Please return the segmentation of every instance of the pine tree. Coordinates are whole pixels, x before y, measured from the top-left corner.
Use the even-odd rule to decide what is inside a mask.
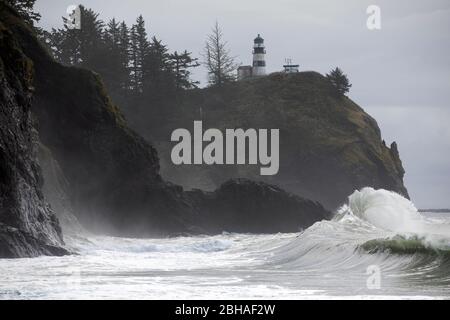
[[[125,22],[122,22],[119,27],[119,35],[118,50],[119,58],[121,66],[121,72],[118,76],[122,79],[120,80],[122,88],[121,89],[125,96],[127,96],[130,89],[130,53],[131,55],[130,48],[130,32],[128,27]]]
[[[223,40],[223,33],[217,21],[214,27],[213,27],[212,32],[207,38],[204,53],[203,55],[205,60],[204,63],[208,70],[210,84],[220,86],[227,82],[235,80],[234,72],[237,66],[227,47],[227,42]]]
[[[7,0],[7,4],[8,3],[15,9],[16,9],[20,16],[27,22],[32,25],[40,20],[41,17],[40,14],[34,11],[34,5],[36,1],[37,0]]]
[[[148,71],[147,63],[150,52],[150,45],[145,28],[145,22],[141,14],[137,19],[135,25],[133,25],[131,32],[131,63],[132,85],[133,89],[136,94],[140,94],[143,93],[144,87],[144,79],[147,75],[146,74]]]
[[[108,54],[104,57],[105,61],[104,62],[108,67],[103,71],[102,77],[110,91],[113,96],[121,96],[122,92],[123,84],[122,86],[123,79],[123,75],[124,71],[119,48],[120,44],[120,25],[114,18],[109,21],[103,33],[104,42]]]
[[[53,29],[49,32],[45,31],[42,34],[41,39],[44,43],[50,50],[54,58],[59,62],[66,65],[75,65],[81,63],[81,60],[79,50],[79,43],[78,38],[76,34],[67,30],[61,29]]]
[[[117,22],[115,18],[113,18],[107,23],[106,28],[104,34],[104,39],[106,43],[109,48],[117,48],[120,40],[120,26],[118,22]]]
[[[172,96],[176,91],[176,78],[173,69],[173,61],[166,45],[163,44],[161,40],[159,40],[155,37],[153,37],[151,43],[151,48],[147,63],[148,71],[145,81],[149,98],[156,99],[156,100]]]
[[[161,100],[166,97],[170,98],[178,91],[195,87],[199,83],[190,79],[190,69],[199,66],[197,59],[191,57],[191,53],[187,52],[170,54],[169,50],[165,44],[154,36],[149,41],[145,26],[145,22],[142,16],[138,17],[135,24],[130,28],[123,22],[119,23],[116,19],[112,19],[105,25],[103,21],[98,18],[98,14],[91,10],[80,6],[81,20],[81,29],[69,28],[67,24],[61,29],[53,29],[49,32],[43,32],[42,38],[56,60],[66,65],[74,65],[90,69],[100,74],[108,88],[115,101],[126,104],[132,101],[139,103],[150,100]],[[66,18],[62,20],[67,23]]]
[[[104,44],[103,37],[104,22],[98,18],[99,14],[90,9],[80,6],[81,14],[81,22],[82,28],[79,30],[67,30],[71,33],[77,35],[79,42],[80,64],[81,66],[95,71],[101,74],[107,69],[107,65],[105,65],[104,60],[107,49]]]
[[[200,65],[197,58],[192,58],[191,55],[192,53],[185,51],[179,55],[177,51],[170,55],[170,60],[172,61],[173,71],[175,79],[175,85],[178,90],[183,89],[187,89],[196,88],[199,83],[198,81],[194,81],[190,79],[191,72],[189,70],[190,68],[194,68]]]
[[[327,78],[331,83],[336,90],[336,92],[340,95],[344,95],[349,91],[352,86],[349,82],[348,76],[344,74],[340,68],[336,67],[336,68],[326,75]]]
[[[140,85],[140,72],[139,74],[140,69],[138,63],[138,45],[137,38],[136,27],[134,24],[131,28],[130,37],[130,86],[133,93],[135,94],[139,91]]]
[[[52,31],[44,33],[44,40],[51,49],[55,58],[60,62],[64,64],[80,66],[102,73],[107,68],[104,64],[104,58],[107,51],[103,36],[104,22],[98,19],[98,13],[95,13],[93,10],[80,6],[82,29],[72,29],[67,26],[67,18],[63,17],[64,29],[52,29]]]

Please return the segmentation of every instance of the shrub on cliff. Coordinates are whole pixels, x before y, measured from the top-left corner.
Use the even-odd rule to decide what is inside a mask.
[[[337,93],[340,95],[344,95],[349,92],[349,91],[352,86],[349,81],[348,77],[344,74],[340,68],[336,67],[336,68],[326,75],[327,78],[336,89]]]

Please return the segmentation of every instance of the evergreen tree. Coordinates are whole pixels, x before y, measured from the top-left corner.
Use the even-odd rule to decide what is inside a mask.
[[[339,95],[344,95],[349,91],[352,86],[349,81],[348,77],[344,74],[340,68],[336,67],[336,68],[326,75],[327,78],[331,83],[336,90]]]
[[[132,92],[136,94],[139,90],[140,84],[140,67],[138,63],[138,47],[136,27],[134,24],[131,28],[130,37],[130,87]]]
[[[68,30],[68,33],[74,35],[78,38],[80,59],[80,66],[93,70],[101,74],[108,69],[104,59],[107,53],[107,49],[103,40],[103,36],[104,22],[98,18],[99,14],[90,9],[80,6],[81,14],[81,25],[83,27],[79,30]]]
[[[104,62],[107,66],[102,75],[103,79],[113,95],[121,95],[123,86],[122,82],[124,81],[123,77],[124,71],[119,48],[120,46],[120,25],[115,19],[111,19],[108,23],[103,33],[103,40],[108,54],[104,57],[105,61]]]
[[[190,69],[199,66],[197,59],[191,57],[191,53],[185,51],[180,54],[176,52],[171,54],[165,44],[154,36],[149,41],[145,26],[145,22],[142,16],[138,17],[135,24],[130,28],[123,22],[119,23],[116,19],[112,19],[106,24],[98,18],[98,14],[91,10],[80,6],[81,20],[81,29],[70,28],[66,23],[64,28],[43,32],[42,38],[56,60],[66,65],[74,65],[90,69],[100,74],[114,99],[124,104],[131,102],[140,104],[149,100],[160,100],[171,97],[178,91],[195,87],[198,83],[190,79]],[[66,18],[62,20],[67,23]]]
[[[143,93],[144,87],[144,78],[146,78],[148,71],[148,66],[147,66],[150,53],[150,45],[145,27],[145,22],[141,14],[137,19],[135,25],[133,25],[131,32],[131,65],[132,87],[135,94],[139,94]]]
[[[131,45],[130,40],[130,32],[128,27],[125,22],[122,22],[119,27],[119,32],[118,51],[119,59],[121,67],[121,71],[118,75],[121,79],[121,84],[122,88],[121,89],[125,96],[127,96],[130,89],[130,53],[131,55],[130,48]]]
[[[234,72],[237,66],[227,47],[227,42],[223,40],[223,33],[217,21],[214,27],[213,27],[212,32],[207,38],[204,53],[203,55],[205,60],[204,63],[208,71],[210,84],[220,86],[227,82],[235,80]]]
[[[194,68],[200,65],[197,58],[192,58],[191,55],[192,53],[185,51],[179,55],[177,51],[170,55],[170,60],[172,61],[173,71],[175,79],[175,85],[177,90],[182,89],[187,89],[196,88],[199,83],[198,81],[194,81],[190,79],[191,72],[189,70],[190,68]]]
[[[151,42],[149,55],[147,57],[145,65],[146,71],[145,69],[144,80],[148,98],[158,99],[165,95],[171,94],[174,90],[174,79],[172,71],[172,67],[170,57],[167,46],[163,44],[161,40],[159,40],[155,37],[153,37]]]
[[[98,14],[91,10],[80,6],[82,29],[72,29],[67,26],[67,18],[63,17],[64,29],[54,29],[50,32],[44,32],[44,38],[46,43],[50,47],[55,58],[63,64],[80,66],[102,73],[106,67],[103,62],[106,52],[107,52],[103,37],[104,22],[98,19]]]
[[[14,9],[16,9],[20,16],[26,21],[30,24],[33,25],[34,23],[39,21],[41,17],[40,14],[34,11],[34,5],[36,1],[37,0],[7,0],[6,2],[10,4]]]
[[[56,29],[52,28],[51,32],[44,31],[42,35],[42,39],[45,44],[50,50],[55,59],[59,62],[66,65],[72,65],[79,64],[81,60],[79,52],[79,43],[77,37],[74,33],[61,29]]]
[[[116,48],[117,48],[120,41],[120,24],[115,20],[117,19],[113,18],[107,23],[106,28],[104,34],[104,39],[109,49]]]

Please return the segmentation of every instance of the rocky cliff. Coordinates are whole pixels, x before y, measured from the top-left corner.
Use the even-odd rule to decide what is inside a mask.
[[[213,190],[228,179],[243,178],[265,181],[302,196],[319,201],[332,211],[344,203],[348,195],[357,189],[367,186],[395,191],[408,197],[403,181],[404,172],[396,143],[389,147],[385,145],[376,121],[348,97],[338,95],[328,80],[317,72],[303,72],[296,74],[275,73],[270,75],[229,84],[221,88],[212,88],[200,89],[189,92],[176,101],[166,101],[164,122],[158,120],[158,125],[148,125],[153,119],[157,119],[156,106],[142,111],[137,118],[135,112],[128,112],[127,115],[136,130],[155,142],[161,157],[162,174],[169,180],[187,187]],[[258,166],[176,166],[171,163],[170,154],[173,145],[170,141],[170,135],[173,130],[179,128],[192,128],[194,120],[203,120],[203,127],[224,129],[229,128],[280,129],[280,169],[277,175],[269,177],[260,177]]]
[[[39,228],[41,241],[55,237],[61,242],[59,225],[50,208],[46,207],[42,194],[43,189],[55,209],[60,211],[59,216],[65,221],[67,217],[66,212],[74,213],[82,224],[90,230],[121,236],[162,236],[186,233],[213,233],[236,229],[241,220],[254,219],[253,225],[247,222],[238,229],[243,232],[264,231],[264,224],[283,219],[297,230],[303,227],[302,222],[312,223],[330,214],[320,206],[290,195],[272,187],[259,184],[253,188],[243,188],[241,183],[234,181],[213,195],[199,191],[195,194],[183,191],[182,187],[165,182],[160,176],[158,154],[152,146],[128,127],[118,108],[110,100],[99,76],[87,70],[62,66],[52,59],[27,25],[0,1],[0,19],[7,33],[15,38],[15,46],[26,64],[6,54],[8,68],[23,68],[9,73],[15,76],[1,87],[11,99],[27,97],[25,102],[13,101],[11,109],[6,109],[2,119],[2,140],[5,136],[13,144],[4,157],[10,161],[9,174],[14,177],[23,171],[38,200],[26,198],[20,203],[8,202],[12,212],[3,216],[18,223],[30,223],[30,227],[40,226],[35,220],[28,220],[22,214],[19,207],[33,205],[45,214],[38,216],[38,221],[53,228]],[[271,199],[271,209],[276,209],[274,204],[281,205],[280,199],[290,199],[286,216],[281,209],[268,220],[268,211],[264,212],[265,218],[259,222],[257,207],[242,207],[229,196],[229,190],[240,190],[242,199],[250,191],[248,199],[255,199],[263,207],[266,199]],[[30,96],[33,92],[32,112],[36,118],[35,126],[41,142],[41,159],[44,166],[46,183],[44,189],[35,156],[38,142],[31,139]],[[212,211],[219,205],[227,206],[217,213],[231,216],[226,225],[220,222],[227,220]],[[3,238],[12,232],[3,228],[0,232],[0,247],[9,241]],[[16,189],[12,178],[4,182],[5,189]],[[14,167],[17,162],[34,167],[27,172],[20,167]],[[34,86],[32,91],[17,86],[14,81],[29,87]],[[34,80],[28,76],[34,72]]]
[[[8,15],[2,18],[9,23],[9,27],[20,39],[21,50],[33,63],[35,75],[34,79],[33,112],[37,119],[37,127],[41,141],[48,148],[59,165],[68,182],[66,189],[72,200],[73,210],[77,215],[81,223],[93,230],[106,232],[118,235],[135,235],[144,236],[186,232],[190,229],[188,221],[194,213],[180,188],[164,182],[159,175],[159,161],[156,150],[131,130],[127,126],[117,107],[111,102],[99,77],[91,71],[63,66],[57,63],[51,58],[32,32],[21,22]]]
[[[37,157],[37,134],[33,127],[33,121],[31,113],[31,97],[33,89],[33,63],[22,51],[16,35],[12,33],[3,17],[4,11],[3,6],[0,2],[1,17],[0,22],[0,257],[12,258],[21,257],[32,257],[44,254],[59,255],[68,253],[62,248],[63,243],[60,226],[54,213],[44,199],[41,189],[43,181]],[[7,12],[11,19],[19,19],[11,12]]]

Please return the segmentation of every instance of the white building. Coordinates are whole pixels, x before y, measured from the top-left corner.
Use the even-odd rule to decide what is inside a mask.
[[[264,76],[266,73],[266,67],[265,56],[266,52],[264,44],[264,39],[258,34],[257,38],[254,39],[253,60],[253,71],[252,75],[255,76]]]
[[[253,66],[240,66],[237,71],[238,75],[238,80],[241,80],[252,77],[262,76],[266,75],[266,67],[265,56],[266,52],[264,43],[264,39],[259,35],[254,39],[253,56]]]

